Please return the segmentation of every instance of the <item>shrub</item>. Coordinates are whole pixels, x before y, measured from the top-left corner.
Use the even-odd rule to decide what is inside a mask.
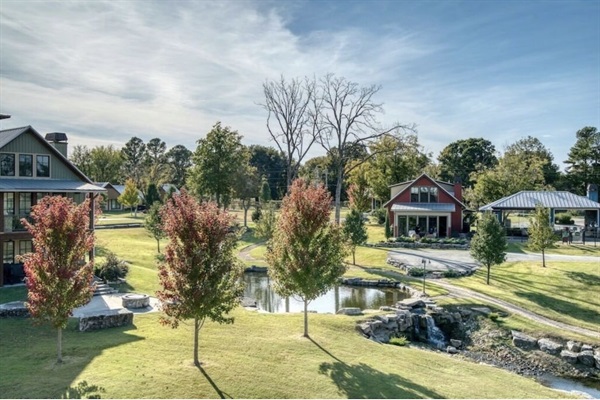
[[[497,313],[490,313],[488,316],[490,320],[494,321],[495,323],[498,320],[499,316],[499,314]]]
[[[443,272],[443,276],[446,278],[456,278],[460,276],[460,275],[457,271],[453,270],[447,270]]]
[[[257,208],[252,212],[251,217],[252,221],[256,223],[256,222],[260,220],[262,216],[262,212],[260,208]]]
[[[379,208],[373,211],[373,217],[374,215],[377,219],[377,223],[380,225],[382,225],[385,223],[386,219],[387,212],[385,208]]]
[[[401,336],[399,337],[394,337],[390,338],[389,343],[390,344],[398,346],[405,346],[411,343],[410,342],[405,336]]]
[[[409,243],[413,243],[415,240],[416,239],[405,236],[400,236],[396,238],[396,242],[403,243],[401,242]]]
[[[558,224],[563,224],[567,225],[569,224],[573,224],[573,220],[571,219],[571,215],[568,213],[561,213],[556,215],[556,220]]]
[[[421,277],[424,275],[424,271],[423,268],[415,267],[413,267],[408,270],[408,275],[414,277]]]
[[[105,262],[94,268],[94,274],[98,277],[106,282],[115,282],[119,278],[125,278],[128,272],[128,267],[125,261],[117,258],[115,254],[111,252],[108,252]]]

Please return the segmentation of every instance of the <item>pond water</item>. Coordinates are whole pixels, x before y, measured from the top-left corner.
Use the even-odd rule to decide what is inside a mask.
[[[334,313],[342,307],[357,307],[361,309],[377,309],[381,306],[390,306],[403,299],[410,297],[409,294],[397,289],[384,289],[361,287],[337,286],[325,294],[309,303],[308,310],[320,313]],[[298,298],[293,297],[283,298],[274,292],[271,287],[269,278],[266,273],[244,273],[245,288],[244,296],[255,299],[260,310],[277,313],[290,312],[303,312],[303,302]]]
[[[586,398],[599,399],[600,397],[600,390],[577,381],[554,376],[547,374],[538,378],[539,382],[546,386],[563,391],[582,396]]]

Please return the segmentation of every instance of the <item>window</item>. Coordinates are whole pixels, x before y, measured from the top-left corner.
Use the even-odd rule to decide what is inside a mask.
[[[36,176],[39,177],[50,177],[50,157],[47,155],[37,155],[36,158]]]
[[[32,241],[30,240],[23,240],[19,241],[19,255],[23,255],[29,253],[31,253],[33,248],[32,247]]]
[[[0,153],[0,176],[15,176],[15,154],[5,153]]]
[[[3,255],[3,263],[6,264],[13,264],[14,262],[14,243],[11,239],[11,241],[4,242]]]
[[[425,203],[429,202],[429,187],[420,187],[420,197],[419,201],[423,203]]]
[[[412,187],[411,190],[411,202],[419,202],[419,187]]]
[[[29,215],[31,211],[32,203],[32,193],[20,193],[19,196],[19,214],[24,215]]]
[[[15,211],[15,207],[14,198],[15,194],[13,193],[4,193],[4,208],[3,206],[4,211],[4,215],[14,215]]]
[[[418,187],[416,186],[411,188],[411,195],[410,202],[431,203],[438,203],[438,187]]]
[[[32,177],[33,175],[33,155],[29,154],[20,154],[19,157],[19,176],[26,177]]]

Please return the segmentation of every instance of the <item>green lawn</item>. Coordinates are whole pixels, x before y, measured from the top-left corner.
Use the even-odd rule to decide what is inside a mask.
[[[542,268],[539,262],[508,262],[492,268],[490,285],[485,284],[486,272],[481,268],[474,276],[451,280],[453,284],[471,289],[509,302],[557,321],[596,330],[600,329],[600,299],[597,295],[600,291],[600,263],[549,262],[547,268]]]
[[[578,244],[565,245],[558,242],[556,242],[556,247],[545,251],[546,254],[556,254],[580,256],[596,256],[600,257],[600,238],[595,247],[593,242],[587,241],[586,245]],[[508,243],[508,252],[521,253],[530,253],[539,254],[539,252],[535,252],[529,249],[526,242],[522,243],[514,242]]]
[[[120,224],[139,223],[143,223],[145,218],[145,214],[138,212],[137,217],[132,213],[128,210],[122,210],[118,211],[103,211],[98,222],[98,225],[109,225]]]
[[[192,327],[185,323],[175,330],[159,325],[157,314],[135,315],[134,326],[83,333],[75,332],[73,322],[64,333],[64,364],[55,365],[56,332],[44,327],[33,327],[29,319],[6,319],[0,326],[2,362],[0,366],[0,396],[4,398],[72,398],[97,395],[107,398],[409,398],[554,398],[568,396],[544,387],[532,380],[495,368],[464,361],[442,353],[378,344],[363,338],[355,332],[353,317],[329,315],[309,315],[312,341],[301,337],[302,314],[263,314],[237,309],[233,314],[236,319],[233,325],[205,324],[200,337],[200,357],[204,366],[201,370],[192,365]]]

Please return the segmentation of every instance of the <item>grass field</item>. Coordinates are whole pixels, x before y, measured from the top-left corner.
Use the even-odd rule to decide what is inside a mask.
[[[354,330],[355,319],[346,316],[309,315],[311,339],[301,338],[302,314],[263,314],[237,309],[233,314],[236,319],[233,325],[205,324],[200,336],[200,357],[204,365],[200,370],[192,365],[192,327],[185,323],[175,330],[159,325],[157,314],[135,315],[134,326],[83,333],[75,332],[73,322],[64,333],[64,364],[55,365],[56,331],[42,327],[33,327],[29,319],[9,319],[0,324],[2,362],[0,366],[0,396],[4,398],[82,398],[97,394],[104,398],[527,398],[545,398],[566,397],[565,394],[548,389],[531,380],[491,367],[463,361],[443,353],[379,344],[362,338]]]
[[[549,318],[569,324],[596,330],[600,329],[600,299],[597,295],[600,291],[600,263],[592,263],[556,262],[549,262],[547,268],[541,267],[538,262],[508,262],[492,268],[490,285],[485,284],[486,272],[482,269],[472,276],[451,280],[453,284],[471,289],[509,302]]]
[[[556,254],[580,256],[596,256],[600,257],[600,238],[595,246],[593,241],[587,241],[586,245],[576,244],[567,245],[557,242],[555,248],[550,248],[545,251],[546,254]],[[529,249],[526,242],[521,243],[517,242],[512,242],[508,244],[507,252],[522,253],[528,253],[537,254],[540,252],[535,252]]]

